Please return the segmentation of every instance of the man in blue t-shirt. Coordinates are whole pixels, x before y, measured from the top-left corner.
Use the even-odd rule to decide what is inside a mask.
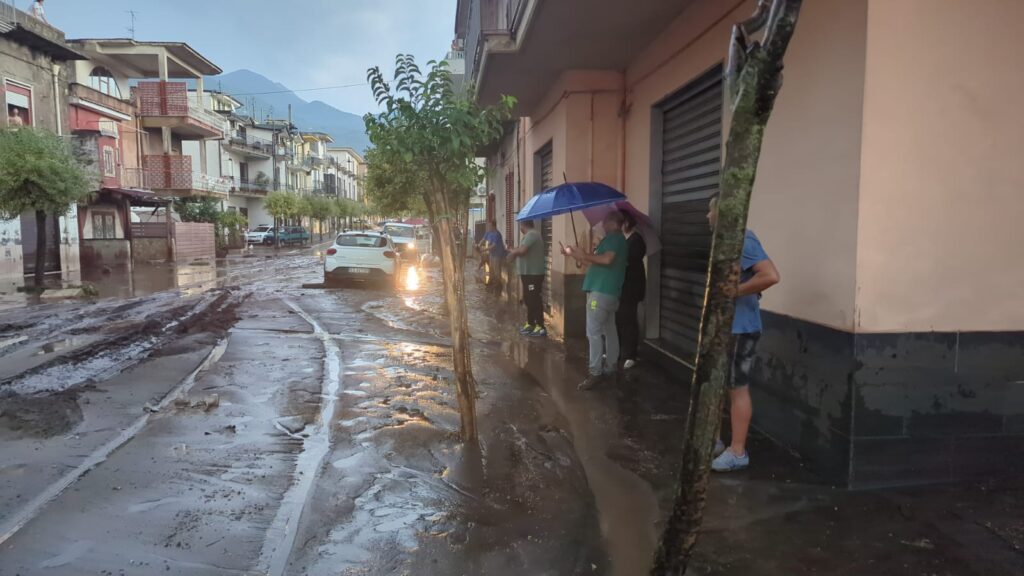
[[[493,291],[500,294],[502,289],[502,274],[504,267],[504,263],[508,253],[501,234],[498,230],[495,222],[492,220],[487,222],[487,230],[483,238],[481,249],[487,254],[489,266],[488,284],[488,288]]]
[[[731,376],[727,382],[730,396],[730,421],[732,434],[730,446],[726,447],[720,439],[716,448],[716,456],[711,468],[719,473],[738,470],[748,467],[750,459],[746,449],[746,442],[752,415],[752,404],[749,389],[751,381],[751,372],[756,355],[756,346],[762,331],[759,303],[761,293],[780,281],[780,275],[755,234],[748,229],[745,236],[741,259],[741,275],[735,307],[735,314],[732,329],[734,337],[733,358]],[[712,229],[717,225],[717,196],[711,200],[707,217]]]

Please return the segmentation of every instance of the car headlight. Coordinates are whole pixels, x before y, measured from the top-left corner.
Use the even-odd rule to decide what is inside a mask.
[[[409,249],[413,249],[413,251],[416,247],[415,243],[411,242],[409,243],[407,243],[406,246]]]

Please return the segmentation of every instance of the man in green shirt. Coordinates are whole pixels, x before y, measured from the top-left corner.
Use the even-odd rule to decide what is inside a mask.
[[[536,229],[533,221],[522,221],[520,225],[520,230],[523,236],[518,247],[508,251],[508,259],[512,261],[518,260],[517,269],[522,285],[523,301],[527,309],[527,322],[520,330],[521,334],[533,337],[545,337],[547,334],[544,323],[544,315],[542,293],[546,270],[546,254],[544,240]]]
[[[628,257],[627,241],[621,230],[624,219],[621,212],[613,211],[608,214],[603,222],[605,236],[592,254],[573,247],[563,248],[564,254],[573,258],[578,262],[590,264],[584,280],[583,290],[587,293],[586,317],[589,346],[589,375],[578,388],[586,391],[600,383],[602,379],[618,372],[619,344],[615,318],[624,280]]]

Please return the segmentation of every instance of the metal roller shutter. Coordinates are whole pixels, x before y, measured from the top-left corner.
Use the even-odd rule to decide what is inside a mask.
[[[542,220],[541,231],[543,240],[545,244],[546,258],[546,267],[544,293],[545,312],[550,312],[551,308],[552,280],[552,218]],[[537,157],[540,168],[540,185],[538,193],[545,191],[553,186],[553,152],[552,145],[548,144],[539,152]]]
[[[723,105],[722,69],[716,67],[681,90],[661,107],[663,113],[661,174],[662,182],[661,228],[663,247],[661,254],[660,295],[660,346],[689,363],[696,359],[711,243],[711,231],[706,220],[708,199],[718,192],[721,160]]]

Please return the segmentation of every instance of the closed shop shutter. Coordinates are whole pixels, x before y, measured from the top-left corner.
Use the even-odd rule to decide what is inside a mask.
[[[663,248],[661,254],[660,293],[660,346],[686,362],[693,362],[697,355],[701,316],[706,290],[707,270],[711,244],[711,231],[706,219],[708,199],[719,191],[722,137],[723,103],[722,69],[717,67],[680,90],[663,105],[661,177],[661,224]]]
[[[32,275],[35,271],[35,261],[37,250],[37,230],[35,212],[26,212],[21,215],[21,233],[23,252],[24,273]],[[46,251],[44,272],[57,272],[61,270],[60,263],[60,239],[58,221],[58,217],[49,215],[46,219]]]
[[[552,274],[552,218],[542,220],[541,231],[545,245],[546,257],[546,268],[544,293],[545,309],[549,313],[551,308]],[[552,145],[548,144],[538,152],[537,158],[540,168],[540,184],[538,193],[543,192],[553,186],[553,152]]]

